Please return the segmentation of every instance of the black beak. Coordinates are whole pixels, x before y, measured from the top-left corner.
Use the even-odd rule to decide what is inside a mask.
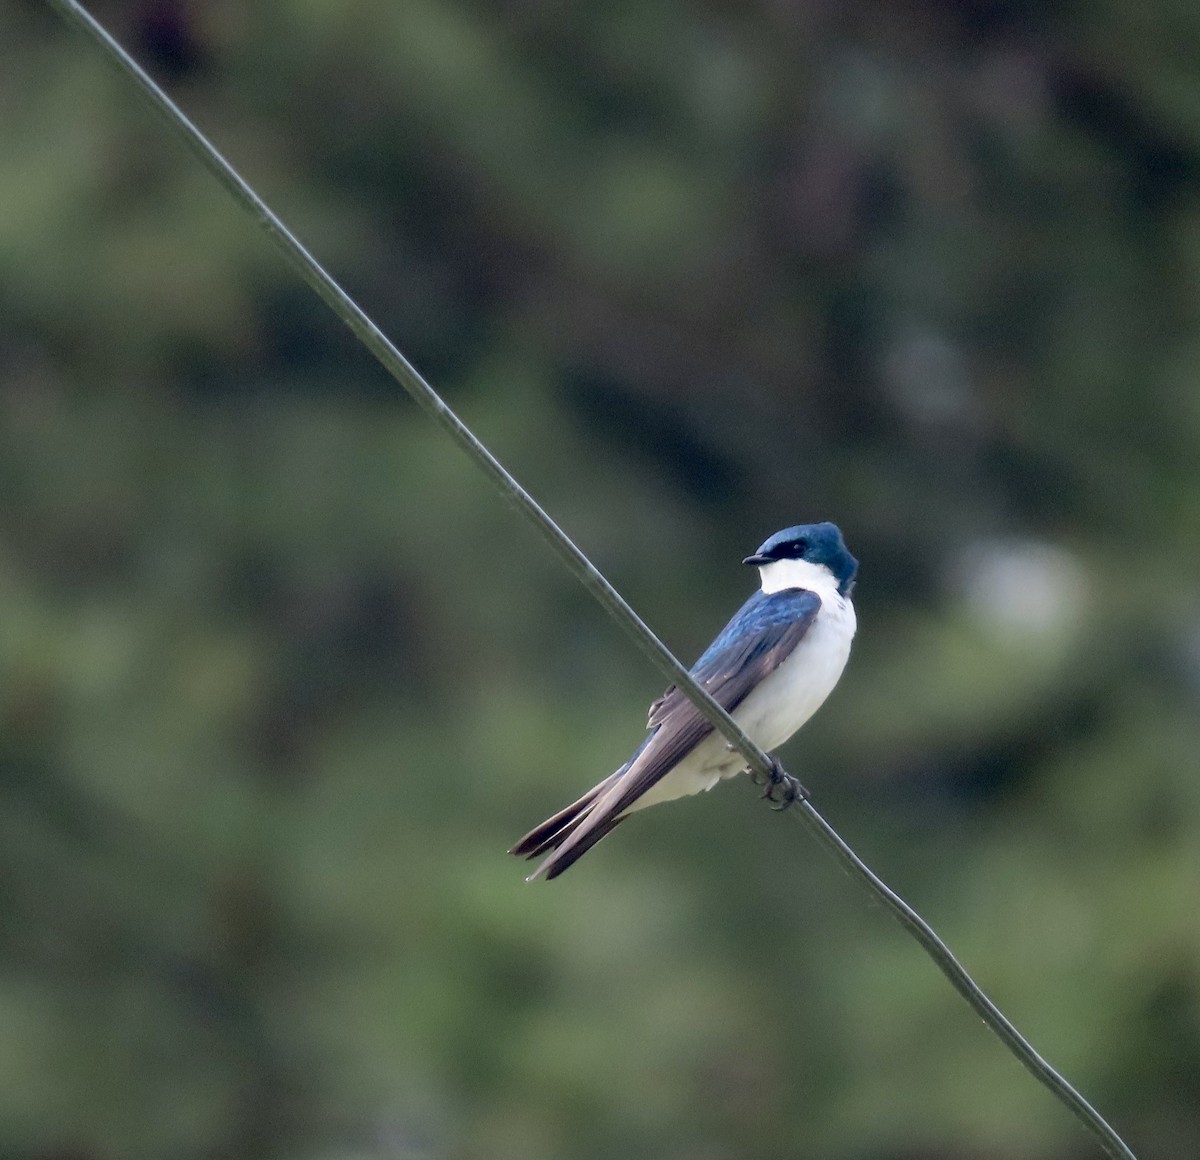
[[[755,554],[745,558],[742,562],[746,565],[760,566],[772,562],[773,557],[761,554]]]

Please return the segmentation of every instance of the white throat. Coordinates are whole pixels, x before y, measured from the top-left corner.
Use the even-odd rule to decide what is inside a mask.
[[[838,582],[827,566],[800,559],[780,559],[760,566],[761,587],[764,593],[771,594],[788,589],[801,588],[810,590],[821,596],[837,596]]]

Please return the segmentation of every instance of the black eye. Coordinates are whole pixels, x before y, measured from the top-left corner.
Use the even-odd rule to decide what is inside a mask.
[[[792,542],[789,546],[789,555],[795,558],[802,557],[804,553],[808,550],[809,545],[807,539],[799,539]]]

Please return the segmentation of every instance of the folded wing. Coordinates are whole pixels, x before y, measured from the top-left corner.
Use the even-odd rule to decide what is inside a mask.
[[[530,877],[556,878],[627,816],[630,806],[671,771],[714,730],[712,726],[679,689],[672,685],[650,708],[648,737],[627,763],[579,799],[526,835],[510,852],[532,859],[548,850],[553,851]],[[796,648],[811,626],[821,606],[820,597],[805,589],[791,589],[769,594],[757,592],[742,607],[691,670],[691,674],[728,712],[733,712],[746,696]]]

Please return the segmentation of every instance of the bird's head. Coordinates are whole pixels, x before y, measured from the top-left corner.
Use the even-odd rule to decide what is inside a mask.
[[[745,558],[744,563],[762,568],[763,588],[804,587],[803,575],[810,570],[787,562],[800,561],[814,569],[825,569],[835,582],[840,595],[849,596],[853,588],[859,563],[847,550],[840,529],[832,523],[822,522],[790,527],[775,533],[762,544],[756,553]]]

